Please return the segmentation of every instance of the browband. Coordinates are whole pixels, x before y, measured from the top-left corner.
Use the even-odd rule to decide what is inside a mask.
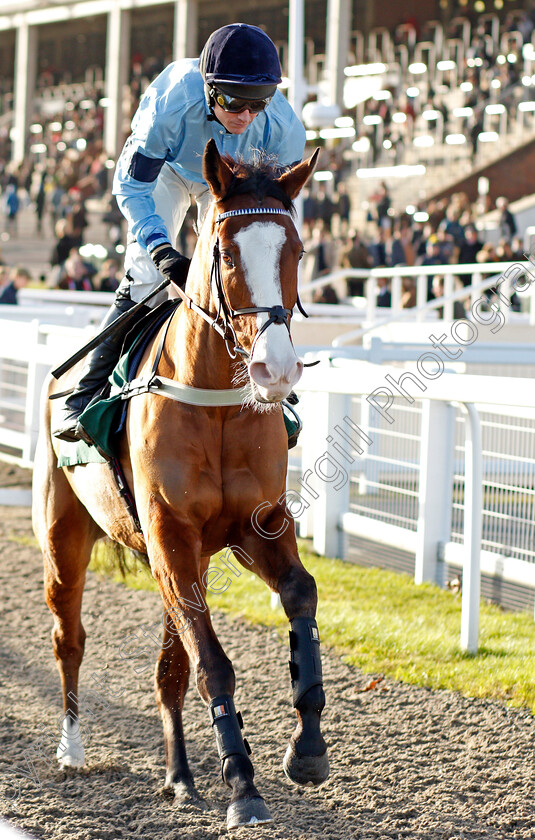
[[[271,214],[288,216],[288,217],[293,218],[291,212],[281,208],[262,208],[245,208],[227,211],[220,214],[216,217],[215,222],[220,223],[225,219],[231,217],[258,214]]]

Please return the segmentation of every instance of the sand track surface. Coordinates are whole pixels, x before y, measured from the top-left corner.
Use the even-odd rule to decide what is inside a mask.
[[[275,817],[274,824],[230,833],[256,840],[335,840],[405,838],[412,840],[521,839],[535,838],[535,720],[528,712],[509,710],[496,703],[468,700],[447,691],[435,692],[381,680],[369,691],[370,677],[345,665],[323,645],[327,705],[323,727],[330,749],[332,775],[322,789],[300,789],[285,780],[281,761],[294,723],[287,664],[288,648],[274,630],[248,625],[241,620],[216,614],[213,622],[237,673],[236,705],[243,713],[246,734],[252,746],[257,785]],[[229,795],[220,778],[219,765],[207,713],[193,686],[189,689],[185,709],[185,725],[190,761],[199,789],[213,807],[208,813],[179,810],[159,792],[165,776],[162,732],[153,694],[153,666],[157,649],[141,641],[137,658],[124,660],[119,654],[124,641],[160,619],[160,602],[155,594],[131,590],[90,573],[84,599],[84,623],[87,633],[86,652],[81,674],[80,694],[84,709],[87,766],[80,772],[58,770],[55,758],[61,712],[60,686],[50,643],[52,620],[43,598],[41,556],[33,540],[29,508],[0,507],[0,747],[0,814],[34,837],[55,840],[215,840],[227,835],[224,818]],[[29,473],[0,462],[0,486],[28,487]]]

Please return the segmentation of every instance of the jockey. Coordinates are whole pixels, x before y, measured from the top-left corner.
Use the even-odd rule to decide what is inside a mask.
[[[211,201],[211,194],[202,176],[202,155],[208,140],[214,139],[220,152],[251,162],[259,150],[274,156],[282,168],[302,160],[306,131],[277,85],[281,82],[281,70],[277,48],[260,28],[236,22],[216,30],[208,39],[199,59],[185,59],[171,63],[147,88],[132,121],[132,132],[125,144],[116,167],[112,190],[129,227],[125,261],[125,276],[116,292],[116,298],[101,327],[105,328],[157,287],[164,277],[184,289],[190,261],[176,250],[177,238],[193,196],[197,204],[199,226]],[[121,325],[90,354],[80,382],[66,401],[62,418],[54,431],[55,437],[70,441],[88,438],[78,419],[93,397],[105,384],[118,359],[125,333],[131,329],[133,320],[127,319],[126,326]],[[166,295],[165,290],[151,299],[150,306],[158,305]]]

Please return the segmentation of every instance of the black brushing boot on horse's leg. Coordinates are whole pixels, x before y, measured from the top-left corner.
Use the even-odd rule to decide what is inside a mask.
[[[233,699],[230,695],[226,694],[213,699],[210,704],[210,714],[220,760],[223,780],[232,790],[231,801],[227,810],[227,828],[232,829],[241,826],[272,822],[272,817],[264,801],[253,784],[254,770],[249,758],[250,750],[248,743],[243,737],[241,731],[243,725],[241,715],[235,711]]]
[[[88,357],[82,377],[73,392],[67,398],[64,405],[62,415],[53,432],[54,437],[65,441],[74,442],[81,440],[87,440],[87,435],[78,423],[79,417],[89,404],[93,398],[103,387],[118,361],[124,338],[136,322],[140,320],[148,311],[146,307],[142,307],[133,317],[126,320],[124,324],[117,327],[117,332],[113,333],[94,349]],[[101,331],[109,326],[121,316],[135,305],[135,302],[125,297],[117,297],[101,325]]]
[[[308,617],[300,617],[291,620],[290,641],[291,658],[289,662],[293,694],[293,704],[298,713],[299,722],[296,731],[292,736],[285,755],[283,765],[286,776],[296,784],[312,784],[316,786],[321,784],[329,777],[329,763],[326,744],[319,728],[319,721],[325,704],[320,647],[320,639],[316,619]]]

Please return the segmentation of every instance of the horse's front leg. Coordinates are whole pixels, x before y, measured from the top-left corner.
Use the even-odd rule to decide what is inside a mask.
[[[276,589],[280,595],[282,605],[290,622],[290,671],[292,686],[293,704],[297,714],[297,724],[284,757],[283,766],[288,779],[298,784],[322,784],[329,777],[329,763],[326,744],[320,729],[320,718],[325,705],[320,648],[320,639],[316,618],[317,595],[315,580],[302,566],[292,565],[288,572],[279,579]]]
[[[284,757],[283,766],[288,779],[298,784],[321,785],[329,777],[329,763],[326,744],[320,729],[320,718],[325,705],[320,648],[320,638],[316,621],[317,593],[315,580],[305,569],[299,558],[293,526],[288,524],[287,515],[277,510],[277,505],[270,519],[261,525],[255,522],[255,527],[242,536],[242,546],[253,561],[249,568],[254,571],[280,596],[282,605],[290,623],[290,672],[292,685],[293,703],[297,716],[297,724]],[[279,537],[272,536],[281,533]]]
[[[247,744],[242,735],[241,718],[234,705],[235,676],[232,664],[224,652],[214,632],[205,598],[206,587],[204,580],[209,558],[202,559],[200,555],[200,539],[187,522],[181,522],[161,504],[153,500],[150,507],[151,532],[148,541],[149,555],[154,576],[158,582],[167,614],[172,617],[195,673],[198,690],[208,709],[221,764],[222,778],[232,792],[227,814],[227,828],[272,821],[271,814],[253,782],[254,772]],[[178,692],[175,684],[175,704],[179,703]],[[167,697],[166,708],[170,707],[171,699]]]

